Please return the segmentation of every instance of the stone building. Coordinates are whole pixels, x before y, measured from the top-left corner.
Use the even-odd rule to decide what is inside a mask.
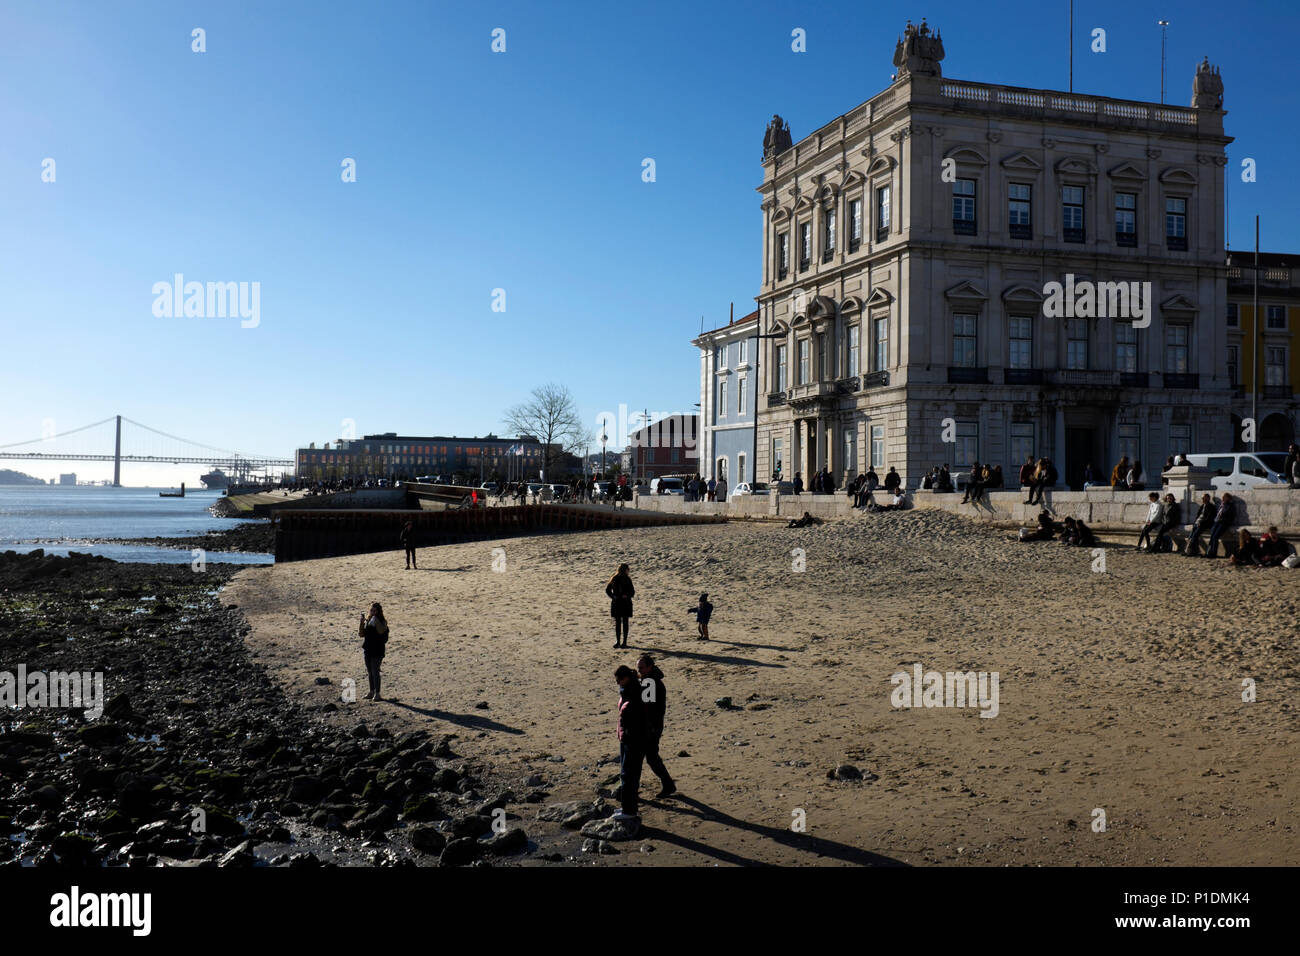
[[[704,478],[725,478],[731,489],[741,482],[753,482],[754,439],[756,400],[757,310],[720,328],[700,334],[692,343],[700,349],[701,375],[701,426],[699,462]]]
[[[763,265],[758,314],[761,341],[757,455],[760,475],[768,476],[777,457],[785,460],[786,477],[828,466],[839,482],[867,466],[896,467],[913,488],[935,463],[963,470],[976,460],[1001,465],[1011,481],[1027,455],[1052,457],[1064,481],[1078,488],[1087,462],[1106,472],[1122,453],[1156,467],[1168,454],[1230,445],[1223,214],[1225,150],[1221,78],[1207,61],[1196,71],[1191,108],[946,79],[940,74],[944,43],[926,25],[909,25],[895,52],[896,78],[886,90],[795,143],[779,116],[767,127],[762,165]],[[1102,293],[1064,314],[1043,306],[1052,282]],[[1120,281],[1149,296],[1126,301]]]
[[[1300,383],[1300,350],[1296,347],[1295,334],[1300,318],[1300,256],[1261,252],[1259,256],[1259,325],[1254,324],[1254,251],[1232,251],[1228,257],[1226,330],[1227,334],[1227,375],[1233,388],[1232,413],[1234,443],[1232,450],[1248,450],[1249,444],[1244,441],[1243,422],[1252,417],[1252,395],[1256,362],[1252,348],[1257,340],[1259,352],[1258,366],[1259,388],[1255,394],[1256,450],[1282,452],[1296,439],[1300,404],[1296,383]]]

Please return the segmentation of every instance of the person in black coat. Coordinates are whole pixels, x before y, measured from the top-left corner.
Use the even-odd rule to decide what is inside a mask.
[[[384,654],[389,632],[381,605],[376,602],[370,607],[370,616],[361,615],[359,633],[363,640],[363,656],[368,676],[370,690],[364,699],[380,701],[380,667]]]
[[[1158,530],[1153,550],[1159,552],[1165,550],[1164,544],[1165,538],[1169,539],[1169,551],[1175,550],[1171,534],[1182,525],[1181,506],[1173,494],[1167,493],[1164,498],[1165,508],[1163,521]]]
[[[400,537],[401,543],[405,552],[406,562],[406,569],[416,568],[416,553],[415,532],[413,521],[407,520],[403,526]]]
[[[648,732],[645,750],[645,763],[660,780],[662,785],[657,797],[664,798],[671,796],[677,789],[659,754],[659,743],[664,730],[666,709],[666,692],[663,680],[663,674],[650,654],[643,654],[636,664],[642,690],[642,699],[646,704]]]
[[[617,572],[609,581],[605,591],[611,602],[611,616],[614,620],[614,626],[616,637],[615,648],[626,647],[630,620],[633,612],[632,599],[636,593],[632,582],[627,564],[621,564]]]
[[[1199,542],[1202,535],[1207,533],[1213,523],[1216,511],[1211,494],[1206,493],[1202,496],[1200,505],[1193,519],[1192,534],[1188,541],[1184,552],[1185,556],[1197,556],[1199,549]]]
[[[634,819],[638,816],[640,778],[649,738],[649,725],[645,703],[642,699],[642,688],[632,668],[622,665],[616,669],[615,678],[620,688],[617,730],[620,747],[620,770],[621,779],[620,794],[621,809],[613,818],[622,821]]]
[[[1210,535],[1205,556],[1207,558],[1217,558],[1219,539],[1233,525],[1235,508],[1234,499],[1230,493],[1225,492],[1222,496],[1211,526]]]

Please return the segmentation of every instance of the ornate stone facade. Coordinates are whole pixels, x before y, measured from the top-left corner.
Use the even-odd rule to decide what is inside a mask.
[[[1220,76],[1205,64],[1197,74],[1195,108],[947,80],[938,75],[943,52],[938,36],[910,25],[896,52],[897,79],[888,89],[763,162],[763,278],[758,300],[761,333],[785,332],[784,340],[761,339],[757,475],[766,480],[779,452],[787,479],[828,465],[839,482],[870,465],[897,468],[913,487],[934,464],[1000,463],[1010,484],[1026,454],[1053,457],[1064,480],[1078,486],[1086,463],[1108,473],[1122,452],[1157,468],[1169,453],[1230,447],[1223,218],[1225,148]],[[1068,275],[1081,282],[1150,282],[1150,325],[1113,318],[1044,318],[1044,286]]]

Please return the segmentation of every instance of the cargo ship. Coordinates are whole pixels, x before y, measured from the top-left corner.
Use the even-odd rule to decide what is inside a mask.
[[[207,489],[226,489],[231,483],[231,478],[218,468],[206,474],[202,475],[200,479]]]

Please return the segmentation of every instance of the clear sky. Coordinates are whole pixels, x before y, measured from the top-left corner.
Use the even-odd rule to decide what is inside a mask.
[[[3,0],[0,20],[0,445],[120,414],[213,446],[288,458],[295,447],[337,439],[350,418],[358,433],[501,434],[503,411],[546,381],[567,384],[593,427],[601,411],[691,412],[698,399],[699,355],[688,343],[700,331],[752,310],[761,273],[761,136],[773,112],[787,119],[796,140],[888,86],[895,40],[909,17],[943,31],[945,76],[1037,88],[1067,88],[1067,2],[782,2],[516,3],[116,0]],[[1159,100],[1161,16],[1168,19],[1168,102],[1188,105],[1195,66],[1205,54],[1222,69],[1229,134],[1231,245],[1250,246],[1253,215],[1263,213],[1263,248],[1299,253],[1294,41],[1300,34],[1300,4],[1189,0],[1082,2],[1075,3],[1075,90],[1114,97]],[[188,281],[260,283],[260,319],[156,317],[153,285],[179,273]],[[199,467],[132,468],[123,477],[128,484],[196,482]],[[72,469],[84,478],[110,477],[112,465],[0,463],[46,477]],[[1240,160],[1256,159],[1258,183],[1240,182]],[[1107,53],[1090,53],[1092,28],[1105,28]],[[807,53],[791,51],[793,29],[806,30]],[[341,181],[343,159],[356,160],[356,183]],[[506,52],[491,52],[493,29],[505,29]],[[205,30],[206,53],[192,52],[194,28]],[[642,181],[643,158],[655,160],[655,182]],[[492,311],[494,289],[505,290],[505,312]],[[45,159],[54,159],[55,182],[41,181]]]

